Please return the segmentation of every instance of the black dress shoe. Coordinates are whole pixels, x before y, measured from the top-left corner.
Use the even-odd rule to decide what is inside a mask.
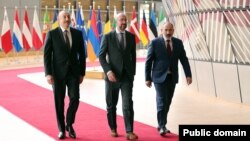
[[[65,139],[66,138],[65,133],[66,132],[59,132],[58,137],[60,139]]]
[[[159,134],[162,136],[163,136],[167,133],[166,130],[167,129],[162,128],[159,130]]]
[[[171,131],[166,128],[160,128],[159,131],[160,135],[163,136],[168,133],[171,133],[169,132]]]
[[[111,130],[111,133],[110,133],[112,137],[118,137],[118,134],[116,130]]]
[[[69,135],[69,137],[74,138],[75,140],[76,136],[75,132],[72,126],[66,126],[66,131],[68,131]]]

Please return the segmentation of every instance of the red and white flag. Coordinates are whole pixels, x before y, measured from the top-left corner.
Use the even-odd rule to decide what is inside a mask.
[[[29,22],[27,8],[26,6],[24,17],[23,23],[22,34],[23,42],[23,46],[25,50],[26,51],[27,51],[31,48],[32,44],[32,37],[31,35]]]
[[[7,54],[8,52],[12,50],[13,46],[12,45],[11,35],[10,26],[7,13],[6,7],[4,7],[4,14],[2,27],[1,38],[1,43],[3,51]]]
[[[76,21],[74,9],[74,6],[72,6],[71,13],[71,27],[76,28]]]
[[[32,42],[35,49],[35,50],[39,50],[42,46],[43,45],[42,38],[41,28],[40,28],[38,15],[37,14],[36,8],[35,6],[34,13],[33,21],[32,36]]]
[[[140,36],[138,28],[138,24],[136,15],[136,11],[134,7],[133,9],[132,18],[131,17],[130,27],[129,31],[134,34],[135,34],[136,38],[136,43],[139,43],[140,41]]]

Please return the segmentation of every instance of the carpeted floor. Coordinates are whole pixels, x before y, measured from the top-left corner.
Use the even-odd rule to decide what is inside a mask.
[[[57,128],[54,108],[54,104],[52,92],[48,90],[24,80],[17,77],[18,74],[37,72],[42,72],[44,68],[38,67],[36,68],[18,69],[12,70],[8,70],[0,71],[0,105],[12,113],[25,121],[43,132],[48,135],[57,140],[58,129]],[[118,116],[118,131],[121,135],[117,138],[112,138],[109,134],[109,130],[106,119],[106,111],[103,110],[82,102],[81,102],[77,113],[76,120],[74,127],[76,131],[77,135],[77,140],[88,141],[111,141],[109,140],[121,141],[125,140],[125,135],[123,119],[122,117]],[[178,141],[178,136],[174,134],[169,134],[165,137],[160,137],[155,128],[135,121],[134,129],[139,137],[138,141],[159,141],[163,140],[174,141]],[[66,105],[68,100],[66,99]],[[67,140],[70,140],[67,136]]]

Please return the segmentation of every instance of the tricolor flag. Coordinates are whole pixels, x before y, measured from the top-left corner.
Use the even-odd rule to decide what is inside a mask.
[[[84,15],[83,10],[81,5],[80,10],[80,12],[83,23],[83,25],[85,32],[85,37],[86,35],[87,37],[86,32],[87,31],[84,19]]]
[[[59,26],[57,18],[58,14],[58,11],[54,5],[54,14],[52,24],[52,29],[54,29],[58,27]]]
[[[98,7],[98,14],[97,23],[97,27],[99,39],[100,42],[101,40],[103,35],[102,34],[102,26],[101,13],[99,5]]]
[[[83,30],[83,36],[85,44],[85,49],[86,59],[87,57],[87,40],[88,42],[87,35],[87,30],[84,19],[84,15],[83,10],[81,5],[80,12],[82,20]]]
[[[32,44],[32,37],[31,35],[29,21],[28,16],[27,7],[25,7],[25,11],[23,23],[22,35],[23,43],[23,47],[25,50],[26,51],[27,51],[31,48]]]
[[[42,32],[43,40],[44,43],[45,39],[47,33],[50,29],[50,20],[47,9],[47,5],[46,7],[43,19],[43,30]]]
[[[148,43],[149,42],[148,33],[147,27],[145,13],[143,9],[143,18],[141,22],[140,34],[140,38],[143,44],[143,46],[146,46]]]
[[[134,34],[135,34],[136,39],[136,43],[139,43],[140,41],[140,36],[138,28],[138,24],[137,19],[135,7],[133,7],[132,17],[130,23],[130,27],[129,31]]]
[[[114,14],[112,23],[111,27],[112,25],[112,29],[113,31],[116,27],[116,19],[117,13],[116,6],[114,6]]]
[[[11,52],[12,47],[11,34],[9,22],[7,12],[6,7],[4,7],[4,14],[2,27],[1,38],[1,42],[3,51],[7,54],[10,50]]]
[[[90,7],[89,14],[87,26],[87,37],[88,35],[88,34],[91,23],[92,9],[91,5]]]
[[[79,7],[78,9],[76,19],[76,28],[81,31],[82,31],[82,32],[84,43],[83,47],[85,51],[85,55],[87,55],[86,51],[86,47],[87,45],[85,39],[86,41],[85,37],[86,39],[86,32],[84,26],[84,21],[82,19],[81,9]]]
[[[38,15],[37,14],[36,8],[35,6],[34,13],[33,21],[32,36],[32,42],[35,50],[39,50],[42,46],[43,45],[42,38],[41,28],[40,28]]]
[[[152,40],[158,36],[156,25],[156,19],[155,14],[153,10],[153,8],[150,13],[149,26],[149,39]]]
[[[158,35],[159,35],[163,34],[161,33],[161,29],[163,25],[166,21],[165,15],[162,7],[161,8],[161,9],[158,20],[159,20],[158,25]]]
[[[104,27],[104,33],[102,34],[106,34],[111,31],[111,25],[109,17],[109,8],[107,7],[106,15],[106,19]]]
[[[20,24],[19,20],[17,6],[15,9],[15,17],[13,27],[13,35],[12,40],[14,47],[16,51],[16,52],[20,52],[23,48],[22,32],[21,31]]]
[[[91,22],[90,27],[88,31],[88,38],[87,49],[88,57],[91,62],[94,62],[96,59],[99,53],[100,47],[98,34],[96,20],[95,15],[95,11],[96,10],[92,9],[91,17],[91,21],[89,22]]]

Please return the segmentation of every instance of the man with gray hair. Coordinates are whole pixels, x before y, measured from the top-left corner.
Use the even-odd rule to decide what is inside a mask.
[[[81,31],[69,27],[71,22],[70,14],[66,11],[61,11],[58,16],[59,27],[55,29],[48,32],[44,46],[44,61],[45,75],[48,83],[52,85],[54,96],[55,105],[57,122],[59,131],[58,138],[61,139],[66,139],[65,130],[67,130],[71,138],[76,138],[76,134],[72,126],[75,120],[76,113],[79,105],[80,91],[79,87],[82,82],[85,75],[86,63],[84,51],[84,44],[83,37]],[[65,126],[64,106],[64,102],[66,90],[67,87],[69,99],[69,106],[67,110],[66,117],[66,124]]]

